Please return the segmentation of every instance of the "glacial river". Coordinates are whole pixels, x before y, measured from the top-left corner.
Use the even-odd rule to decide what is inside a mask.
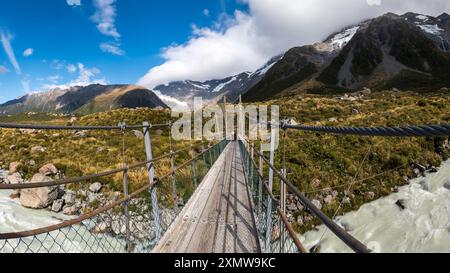
[[[337,223],[346,228],[354,236],[375,252],[389,253],[442,252],[450,253],[450,190],[444,187],[445,183],[450,183],[450,160],[442,164],[437,173],[430,173],[424,177],[411,180],[409,185],[400,188],[399,192],[364,205],[357,211],[349,213],[337,219]],[[344,244],[329,230],[323,237],[326,227],[320,226],[318,231],[311,231],[300,237],[307,250],[318,244],[322,236],[321,253],[352,252],[349,248]],[[404,200],[405,209],[401,210],[395,203],[400,199]]]
[[[444,183],[450,183],[450,159],[442,165],[437,173],[428,174],[424,177],[411,180],[410,184],[400,188],[398,193],[394,193],[389,196],[364,205],[357,211],[349,213],[337,219],[338,224],[346,228],[353,235],[375,252],[450,252],[450,190],[444,187]],[[23,208],[17,201],[9,198],[11,191],[0,191],[0,233],[21,231],[43,227],[59,223],[63,220],[68,218],[62,215],[41,210],[32,210]],[[329,231],[324,234],[325,226],[320,226],[318,231],[311,231],[300,237],[302,241],[308,250],[319,243],[319,239],[323,236],[321,243],[321,252],[351,252],[351,250]],[[84,248],[72,241],[62,247],[65,251],[74,252]],[[401,199],[405,201],[405,210],[401,210],[395,203]],[[61,249],[54,249],[55,253]]]

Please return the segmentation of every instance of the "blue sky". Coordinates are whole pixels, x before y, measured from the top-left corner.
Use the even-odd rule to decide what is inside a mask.
[[[17,61],[17,65],[13,64],[0,43],[0,102],[15,98],[29,92],[41,90],[50,85],[63,85],[76,81],[80,74],[80,64],[85,75],[84,79],[110,83],[135,83],[150,68],[160,64],[164,61],[160,54],[162,49],[173,44],[182,44],[190,37],[193,23],[200,27],[212,25],[223,12],[232,11],[237,8],[244,9],[246,7],[231,1],[199,0],[194,1],[178,0],[153,1],[145,0],[99,0],[100,5],[96,6],[94,0],[38,0],[2,0],[0,4],[0,33],[9,43]],[[95,13],[102,14],[100,7],[107,9],[108,5],[115,7],[115,16],[111,16],[106,11],[96,19]],[[112,17],[114,21],[113,27],[97,28],[98,24],[106,22]],[[113,52],[106,52],[101,49],[102,42],[113,46]]]
[[[390,11],[401,15],[408,11],[431,15],[438,15],[444,12],[450,13],[450,1],[445,0],[239,0],[1,0],[0,5],[0,103],[10,100],[31,92],[45,91],[52,88],[95,83],[116,83],[139,84],[151,89],[157,85],[179,80],[204,80],[226,77],[246,71],[255,71],[271,58],[293,47],[318,42],[345,27]]]

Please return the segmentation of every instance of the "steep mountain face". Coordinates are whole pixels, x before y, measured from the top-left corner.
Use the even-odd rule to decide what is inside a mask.
[[[437,25],[428,25],[428,19],[422,19],[422,16],[409,14],[398,16],[394,14],[387,14],[378,18],[363,23],[357,33],[353,38],[323,71],[317,79],[325,84],[352,89],[357,89],[366,86],[374,88],[384,88],[397,84],[401,88],[416,87],[422,83],[444,80],[450,70],[450,56],[447,52],[444,38],[445,31]]]
[[[234,102],[238,99],[240,95],[246,92],[261,80],[269,69],[283,57],[281,56],[276,56],[262,67],[253,73],[249,72],[245,72],[234,76],[221,79],[208,80],[203,82],[187,80],[174,82],[164,85],[159,85],[153,89],[166,96],[169,96],[181,101],[190,102],[195,97],[201,97],[205,100],[213,102],[220,101],[225,95],[228,101]]]
[[[121,108],[136,108],[140,107],[155,108],[167,108],[167,105],[157,96],[151,91],[142,87],[129,85],[99,85],[97,84],[84,87],[73,87],[63,90],[58,89],[45,92],[27,95],[21,98],[0,105],[0,115],[7,115],[25,112],[71,113],[87,114]]]
[[[284,90],[300,82],[308,80],[312,77],[326,64],[331,61],[352,38],[357,32],[360,26],[351,26],[331,35],[321,43],[300,47],[293,48],[286,52],[283,57],[268,70],[260,82],[243,95],[243,101],[253,101],[266,100],[278,95]]]
[[[322,42],[309,46],[294,48],[288,51],[283,58],[270,69],[256,86],[249,90],[244,96],[244,101],[254,101],[271,99],[275,96],[284,95],[287,89],[295,87],[296,91],[322,93],[331,90],[335,91],[356,90],[365,87],[369,87],[374,89],[399,88],[411,88],[420,90],[420,88],[437,88],[450,85],[450,16],[445,13],[438,17],[434,17],[411,13],[407,13],[401,16],[390,13],[374,19],[368,20],[357,25],[351,26],[331,35]]]

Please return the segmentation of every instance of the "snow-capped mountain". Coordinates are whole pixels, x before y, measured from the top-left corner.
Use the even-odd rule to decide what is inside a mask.
[[[407,13],[402,16],[405,20],[418,26],[423,32],[426,35],[435,42],[437,46],[441,48],[443,51],[450,52],[450,16],[445,13],[437,17],[435,17],[424,15],[412,13]]]
[[[293,48],[288,51],[281,60],[271,67],[260,81],[243,96],[244,101],[256,101],[303,92],[319,93],[352,90],[368,87],[378,90],[395,88],[399,89],[433,90],[450,85],[450,15],[445,13],[437,17],[411,13],[400,15],[390,13],[351,26],[331,35],[322,42],[312,45]]]
[[[221,79],[216,79],[204,81],[203,82],[190,80],[172,82],[164,85],[160,85],[154,88],[155,93],[159,95],[162,100],[172,107],[180,105],[180,103],[190,103],[194,97],[201,97],[206,101],[215,102],[221,100],[225,95],[228,101],[233,102],[237,100],[241,94],[243,94],[260,81],[264,76],[278,61],[282,59],[283,55],[274,57],[270,60],[262,67],[254,72],[244,72],[237,75]]]
[[[140,107],[157,108],[167,108],[167,105],[156,95],[151,91],[143,87],[131,85],[106,85],[94,84],[87,86],[76,86],[65,89],[56,89],[44,92],[29,94],[15,100],[10,101],[0,105],[0,115],[8,115],[26,112],[36,112],[57,113],[70,114],[74,113],[85,114],[100,112],[121,108],[136,108]]]

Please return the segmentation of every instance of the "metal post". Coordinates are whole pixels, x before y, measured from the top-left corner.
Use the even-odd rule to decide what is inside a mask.
[[[152,207],[152,216],[154,221],[156,225],[156,240],[159,241],[161,237],[161,232],[160,217],[158,201],[157,196],[157,187],[153,186],[150,190]],[[148,122],[143,122],[144,137],[145,145],[147,160],[149,161],[153,160],[151,140],[149,131],[151,127]],[[148,166],[149,180],[152,185],[155,181],[154,168],[154,163],[150,162]]]
[[[254,155],[253,152],[254,146],[252,145],[250,145],[251,149],[250,160],[249,159],[250,163],[249,165],[250,167],[250,173],[251,185],[251,189],[253,193],[254,187],[254,177],[253,172],[254,174],[253,159]]]
[[[266,234],[266,252],[270,253],[271,251],[271,245],[272,229],[271,224],[272,226],[272,200],[269,194],[268,198],[267,215],[266,214],[267,220],[266,218],[267,223]],[[276,130],[275,126],[271,125],[271,134],[270,155],[270,163],[273,167],[274,162]],[[274,172],[272,168],[269,168],[269,189],[271,194],[273,189],[273,184]]]
[[[261,156],[259,156],[259,171],[260,175],[259,182],[259,186],[258,193],[259,191],[258,202],[258,215],[261,215],[262,211],[262,207],[263,191],[263,176],[264,178],[263,170],[263,166],[264,162]],[[262,156],[263,152],[263,144],[261,144],[260,147],[260,153]]]
[[[171,153],[170,159],[172,176],[172,191],[173,201],[173,205],[175,209],[178,207],[177,200],[176,181],[176,178],[174,161],[174,157],[175,155],[173,151],[169,152]]]
[[[130,218],[129,214],[128,201],[127,201],[123,203],[124,208],[124,212],[126,219],[126,244],[127,252],[131,254],[131,244],[130,237],[131,239],[130,224]],[[123,170],[123,188],[124,196],[128,198],[129,193],[128,192],[128,179],[127,170]],[[124,169],[126,168],[126,164],[123,164]]]
[[[196,160],[195,151],[193,145],[191,145],[192,159],[193,159],[192,163],[193,173],[193,178],[194,186],[197,187],[197,183],[196,170]]]
[[[281,208],[280,208],[283,214],[286,215],[287,192],[287,188],[285,183],[281,180],[280,181],[280,197],[281,205],[280,203]],[[282,177],[287,178],[286,154],[286,144],[287,132],[285,129],[283,132],[283,167],[281,170]],[[280,235],[282,252],[286,251],[285,250],[286,234],[286,229],[284,228],[280,230]],[[282,223],[282,220],[280,215],[280,223]],[[280,227],[281,229],[281,224]]]
[[[280,200],[281,202],[280,207],[281,210],[285,215],[286,211],[286,185],[282,182],[284,181],[280,181]],[[286,237],[285,230],[286,229],[282,228],[282,220],[280,215],[280,236],[281,248],[281,252],[284,253],[285,243]],[[285,169],[281,169],[281,173],[283,177],[286,177],[286,171]]]
[[[208,155],[209,153],[210,165],[209,167],[211,168],[213,165],[213,160],[212,156],[211,152],[212,154],[212,149],[214,148],[210,147],[209,150]]]

